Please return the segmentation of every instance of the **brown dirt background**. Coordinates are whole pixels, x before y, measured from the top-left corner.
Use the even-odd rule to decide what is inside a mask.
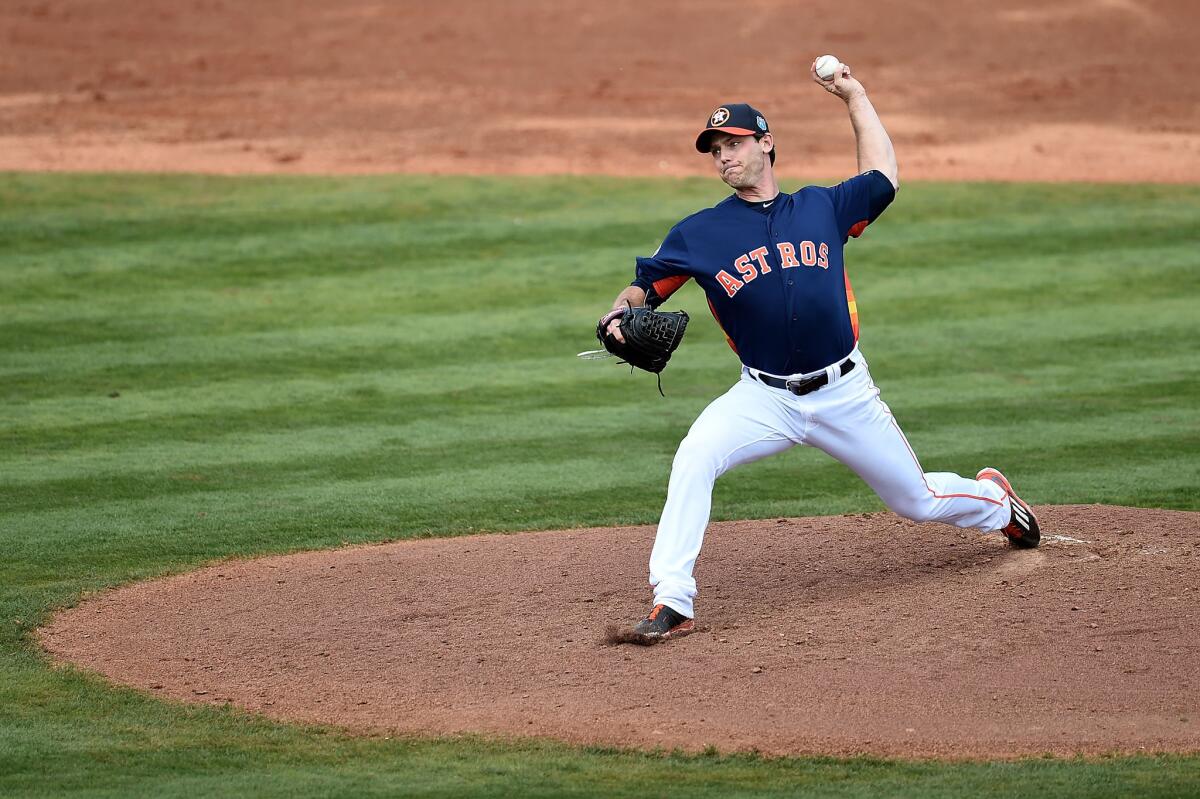
[[[408,733],[483,732],[624,745],[954,757],[1200,749],[1200,623],[1197,619],[1197,513],[1078,506],[1041,508],[1051,539],[1037,552],[1012,552],[997,538],[908,523],[886,514],[714,524],[700,567],[702,633],[652,650],[602,645],[605,624],[635,619],[646,610],[645,562],[654,530],[640,527],[433,540],[234,562],[99,595],[56,617],[39,635],[53,655],[164,697],[235,705],[277,717]],[[241,173],[354,173],[708,175],[708,164],[691,149],[693,136],[716,103],[745,99],[764,108],[776,133],[783,176],[846,176],[854,171],[853,139],[842,105],[807,80],[814,56],[833,51],[863,80],[894,139],[904,178],[1200,182],[1200,5],[1190,0],[1001,0],[991,3],[843,1],[833,7],[768,0],[673,3],[444,0],[438,3],[301,0],[15,0],[0,6],[0,169]]]
[[[886,514],[714,523],[697,569],[699,633],[652,648],[603,643],[606,623],[633,621],[647,610],[646,563],[653,527],[572,530],[415,541],[220,563],[195,572],[105,592],[58,616],[39,635],[53,655],[158,695],[190,702],[227,703],[282,719],[335,723],[356,730],[414,734],[478,732],[507,736],[542,735],[579,743],[804,753],[969,757],[1179,750],[1200,751],[1199,513],[1096,506],[1039,507],[1047,537],[1040,550],[1013,551],[1000,539],[937,524],[917,525]]]
[[[834,52],[863,80],[896,143],[903,178],[1197,182],[1200,178],[1200,4],[1192,0],[999,0],[992,2],[842,0],[834,6],[767,0],[648,3],[641,0],[374,2],[368,0],[13,0],[0,5],[0,170],[150,170],[230,173],[314,172],[709,174],[707,162],[692,149],[692,138],[716,103],[745,99],[761,106],[776,131],[783,175],[839,177],[855,171],[852,134],[841,104],[808,81],[807,66],[819,53]]]

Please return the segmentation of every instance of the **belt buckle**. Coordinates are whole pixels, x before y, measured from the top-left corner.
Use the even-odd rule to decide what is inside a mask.
[[[801,379],[794,379],[785,381],[785,388],[796,396],[801,396],[809,392],[805,390],[818,376]]]

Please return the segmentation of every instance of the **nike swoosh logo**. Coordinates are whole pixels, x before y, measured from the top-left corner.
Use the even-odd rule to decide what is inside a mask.
[[[769,202],[767,202],[763,204],[763,208],[768,208],[775,202],[773,201]]]

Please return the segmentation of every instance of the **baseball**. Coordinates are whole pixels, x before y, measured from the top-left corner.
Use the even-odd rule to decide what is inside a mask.
[[[818,77],[822,80],[827,81],[832,79],[840,68],[841,64],[835,55],[826,54],[819,57],[815,63],[815,71]]]

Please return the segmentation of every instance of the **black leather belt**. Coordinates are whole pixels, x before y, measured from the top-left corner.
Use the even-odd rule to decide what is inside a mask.
[[[828,375],[824,372],[805,379],[798,379],[786,380],[769,376],[759,372],[758,379],[765,384],[775,388],[787,390],[798,396],[802,396],[817,390],[829,383]],[[855,363],[852,359],[848,358],[838,365],[841,377],[854,370]]]

